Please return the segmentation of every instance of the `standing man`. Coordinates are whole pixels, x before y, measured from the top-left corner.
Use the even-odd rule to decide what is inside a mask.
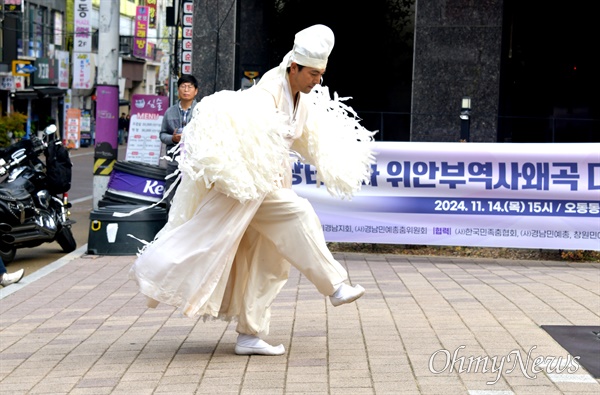
[[[120,117],[118,121],[118,143],[119,145],[123,145],[125,137],[125,135],[127,127],[127,123],[126,114],[123,112]]]
[[[267,72],[256,86],[244,91],[221,91],[204,98],[196,108],[191,123],[186,127],[182,141],[185,147],[180,166],[183,175],[171,208],[168,223],[138,257],[130,273],[148,299],[149,307],[161,302],[180,307],[184,315],[237,320],[235,354],[282,355],[285,351],[284,345],[272,346],[260,338],[269,332],[271,304],[288,279],[290,264],[299,270],[333,306],[352,303],[366,292],[360,285],[349,286],[347,272],[328,250],[319,219],[310,203],[292,190],[291,154],[316,167],[316,186],[323,184],[333,196],[349,197],[361,188],[363,182],[369,182],[371,166],[375,161],[371,144],[373,133],[362,127],[351,109],[336,97],[332,100],[327,89],[320,85],[334,41],[333,32],[325,25],[315,25],[297,33],[293,48],[278,67]]]
[[[166,145],[166,150],[168,158],[165,186],[165,194],[169,193],[166,200],[167,206],[169,210],[177,185],[177,176],[176,171],[178,167],[177,153],[174,152],[174,148],[181,140],[183,129],[190,121],[194,108],[197,104],[196,97],[198,93],[198,80],[192,75],[183,74],[177,81],[179,102],[168,108],[164,115],[160,133],[160,141]],[[172,185],[174,189],[169,192]]]

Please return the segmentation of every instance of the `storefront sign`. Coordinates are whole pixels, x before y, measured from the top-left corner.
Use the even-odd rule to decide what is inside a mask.
[[[80,142],[80,126],[81,110],[76,108],[69,108],[66,112],[67,117],[65,122],[66,128],[65,145],[67,148],[71,148],[78,149]]]
[[[131,105],[131,115],[126,156],[125,161],[136,161],[154,165],[159,165],[161,146],[162,144],[159,137],[163,116],[169,106],[169,98],[166,96],[136,94],[132,96]]]
[[[75,0],[74,9],[74,21],[75,37],[73,51],[76,52],[90,53],[92,50],[92,0]]]
[[[33,85],[57,85],[59,77],[59,63],[57,59],[42,58],[38,58],[35,62],[35,66],[36,70],[33,74]]]
[[[146,58],[147,35],[148,23],[148,7],[142,6],[138,6],[136,9],[135,25],[134,32],[135,36],[134,37],[133,56],[142,58]]]

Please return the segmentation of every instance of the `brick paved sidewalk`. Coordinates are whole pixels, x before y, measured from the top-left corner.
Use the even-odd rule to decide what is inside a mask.
[[[463,367],[447,358],[452,355],[500,360],[509,356],[556,357],[565,360],[571,356],[539,326],[544,325],[600,325],[600,264],[568,264],[557,262],[511,261],[339,253],[335,256],[348,267],[352,283],[362,284],[368,292],[356,303],[335,308],[296,270],[273,305],[271,331],[266,340],[274,344],[283,343],[288,351],[281,357],[237,356],[232,353],[236,336],[234,324],[185,318],[169,305],[147,310],[145,301],[127,275],[134,256],[79,256],[38,279],[27,277],[20,283],[6,287],[0,295],[0,394],[376,394],[444,394],[496,395],[515,394],[599,394],[600,384],[581,367],[571,373],[547,367],[533,379],[531,370],[518,367],[506,373],[515,364],[506,362],[501,372]]]

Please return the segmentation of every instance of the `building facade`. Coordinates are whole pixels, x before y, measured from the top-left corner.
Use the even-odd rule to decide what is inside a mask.
[[[64,131],[65,111],[69,108],[78,108],[89,121],[82,124],[89,125],[90,144],[94,128],[96,71],[98,67],[102,67],[102,59],[97,58],[98,48],[99,11],[102,0],[3,0],[0,15],[2,49],[0,53],[0,113],[5,114],[17,111],[28,115],[27,133],[37,133],[51,122],[58,122],[59,130]],[[161,59],[168,53],[170,42],[165,20],[165,7],[171,4],[171,0],[123,0],[111,2],[118,4],[120,13],[119,28],[120,40],[119,73],[119,88],[120,110],[128,114],[130,97],[134,94],[165,94],[167,78],[160,73]],[[145,50],[142,55],[134,54],[133,47],[138,6],[153,7],[154,23],[145,32]],[[89,36],[82,41],[89,41],[89,50],[79,51],[78,29],[81,25],[75,26],[76,13],[81,18],[86,18],[89,28]]]

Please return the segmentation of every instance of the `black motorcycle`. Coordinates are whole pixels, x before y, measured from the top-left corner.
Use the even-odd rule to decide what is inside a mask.
[[[75,222],[69,219],[69,207],[67,191],[70,187],[72,165],[66,149],[56,137],[56,125],[50,125],[45,129],[43,139],[33,136],[29,139],[24,139],[4,149],[0,149],[0,256],[5,264],[13,261],[17,249],[35,247],[45,243],[57,242],[65,253],[73,252],[77,246],[70,227]],[[39,158],[43,153],[45,157],[45,163]]]

